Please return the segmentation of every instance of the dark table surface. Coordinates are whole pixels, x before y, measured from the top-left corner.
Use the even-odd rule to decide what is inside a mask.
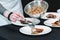
[[[22,26],[18,26],[11,24],[9,25],[8,25],[0,27],[0,36],[2,36],[2,37],[7,39],[8,40],[60,40],[60,28],[52,28],[52,32],[49,33],[49,34],[38,36],[31,36],[23,34],[19,32],[19,28],[23,27]],[[42,23],[46,20],[39,19],[41,20],[41,23],[38,25],[45,25]]]
[[[48,34],[39,36],[31,36],[25,35],[19,32],[19,28],[23,27],[22,26],[18,26],[11,24],[9,25],[8,25],[0,27],[0,40],[60,40],[60,28],[52,28],[52,32]],[[60,8],[60,4],[59,6],[60,2],[59,0],[52,0],[54,1],[50,0],[44,0],[47,1],[49,3],[49,7],[48,11],[52,11],[56,12],[56,10]],[[25,0],[27,1],[22,0],[23,7],[25,7],[25,5],[31,1],[33,0]],[[44,25],[43,22],[44,21],[46,21],[41,19],[40,18],[41,22],[39,25]],[[25,14],[24,16],[27,17],[29,16]]]

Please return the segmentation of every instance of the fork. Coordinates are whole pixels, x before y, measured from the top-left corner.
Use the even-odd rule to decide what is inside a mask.
[[[28,23],[28,26],[32,28],[35,28],[35,24],[33,23]]]

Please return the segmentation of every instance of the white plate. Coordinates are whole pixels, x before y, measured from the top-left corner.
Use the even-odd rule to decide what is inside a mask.
[[[51,25],[53,24],[51,23],[55,23],[53,22],[60,20],[58,19],[51,19],[47,20],[43,23],[48,26],[55,27]],[[60,26],[54,26],[56,27],[60,27]]]
[[[31,34],[32,32],[31,31],[31,27],[27,26],[20,28],[19,31],[24,34],[29,35],[43,35],[51,32],[53,30],[49,27],[40,25],[36,25],[35,28],[43,28],[44,29],[43,32],[42,32],[38,34]]]
[[[46,16],[49,14],[53,14],[57,16],[55,19],[57,18],[58,20],[60,17],[59,13],[55,12],[48,12],[41,16],[42,19],[54,19],[52,18],[47,18]]]
[[[33,18],[26,18],[26,20],[28,20],[34,23],[35,24],[41,23],[40,22],[40,20]],[[12,24],[20,26],[25,26],[27,24],[23,24],[19,21],[15,21],[17,22],[12,22]]]

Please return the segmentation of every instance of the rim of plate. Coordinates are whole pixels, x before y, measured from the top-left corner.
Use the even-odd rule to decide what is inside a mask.
[[[34,24],[39,24],[41,22],[39,19],[36,19],[36,18],[24,18],[28,20],[34,19],[34,20],[38,20],[36,21],[37,23]],[[18,24],[16,22],[11,22],[11,24],[17,25],[17,26],[24,26],[28,24],[22,24],[22,23]],[[17,22],[19,22],[18,20]],[[35,22],[35,21],[34,22]],[[38,21],[38,22],[37,21]]]
[[[57,12],[47,12],[42,16],[40,17],[43,19],[54,19],[52,18],[45,18],[43,17],[47,14],[51,14],[49,13],[54,14],[56,13],[57,15]],[[55,19],[56,19],[56,18],[55,17]]]
[[[55,27],[50,25],[49,24],[48,26],[46,22],[52,20],[52,21],[55,20],[54,22],[60,19],[55,19],[57,20],[53,19],[48,20],[44,21],[44,25],[51,27]],[[60,27],[60,26],[54,26],[56,27]]]
[[[21,32],[21,29],[24,27],[19,28],[19,32],[25,35],[37,36],[40,35],[45,35],[51,32],[52,30],[53,29],[47,26],[44,27],[46,27],[50,29],[50,31],[44,34],[28,34]],[[43,26],[45,25],[35,25],[38,26]]]

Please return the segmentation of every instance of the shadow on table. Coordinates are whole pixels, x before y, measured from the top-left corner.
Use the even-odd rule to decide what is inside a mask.
[[[7,39],[0,36],[0,40],[7,40]]]
[[[52,33],[51,32],[47,34],[41,35],[27,35],[20,32],[19,32],[21,35],[29,37],[43,37],[48,35]]]

